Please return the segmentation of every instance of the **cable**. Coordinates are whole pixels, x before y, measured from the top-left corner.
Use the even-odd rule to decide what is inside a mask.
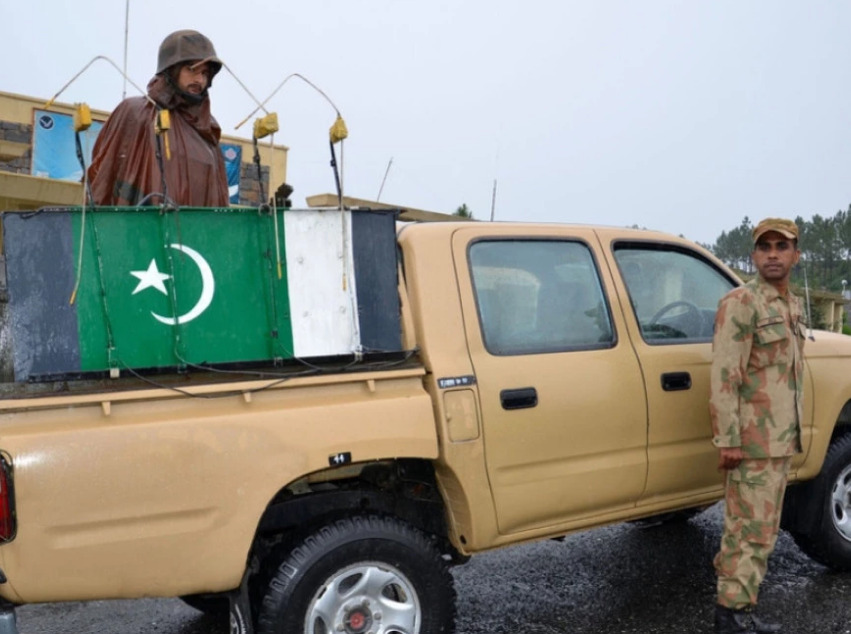
[[[81,141],[80,132],[75,130],[75,141],[77,157],[83,172],[83,185],[81,215],[81,225],[75,283],[69,301],[69,306],[75,303],[82,276],[83,251],[85,240],[86,211],[88,200],[93,199],[87,173]]]
[[[282,264],[277,212],[277,196],[272,190],[273,183],[274,149],[273,143],[274,135],[274,131],[270,135],[270,145],[269,188],[271,196],[271,206],[274,222],[273,222],[275,237],[276,263],[277,267],[277,276],[279,280],[282,279]]]
[[[191,392],[182,388],[158,382],[144,376],[125,364],[125,368],[129,374],[142,381],[159,389],[169,390],[191,398],[213,399],[220,398],[229,397],[246,393],[255,393],[277,386],[290,378],[284,378],[274,381],[267,385],[251,390],[235,390],[213,394],[200,394]]]
[[[152,206],[145,204],[155,197],[159,197],[162,201],[160,207],[169,210],[175,210],[179,209],[179,205],[174,201],[161,192],[151,192],[136,204],[136,207]]]
[[[95,256],[98,267],[98,272],[104,322],[107,334],[107,360],[110,365],[110,371],[114,367],[112,364],[114,359],[115,351],[115,344],[112,324],[107,302],[107,295],[104,277],[102,254],[97,226],[94,218],[95,214],[93,212],[89,217],[92,227],[92,233],[94,240]]]
[[[237,128],[241,125],[256,112],[261,109],[268,114],[268,111],[264,108],[265,101],[262,105],[251,91],[246,86],[232,70],[226,64],[222,63],[222,65],[230,74],[258,106],[249,116],[238,125],[235,127]]]
[[[230,370],[195,364],[179,357],[179,361],[187,366],[201,371],[219,374],[244,377],[269,378],[273,379],[267,384],[251,390],[234,390],[212,394],[197,394],[181,388],[156,381],[141,374],[118,358],[118,362],[129,374],[141,381],[160,389],[173,391],[188,397],[210,399],[221,398],[248,393],[256,393],[270,389],[282,384],[294,378],[300,378],[322,374],[346,373],[356,366],[358,370],[373,370],[388,369],[406,363],[418,352],[418,348],[404,352],[404,357],[398,360],[363,364],[352,362],[342,366],[316,366],[293,356],[293,360],[303,363],[311,371],[293,372],[287,374],[240,370]]]
[[[76,74],[50,99],[45,103],[44,108],[48,110],[55,100],[81,75],[97,60],[104,60],[114,67],[122,76],[127,81],[147,99],[152,105],[157,106],[156,102],[152,99],[119,68],[112,60],[107,57],[102,55],[98,55],[91,60]]]
[[[254,153],[253,154],[253,161],[256,167],[257,178],[259,190],[259,208],[266,206],[265,194],[263,185],[262,170],[257,136],[252,136]]]
[[[164,160],[170,159],[170,152],[167,133],[168,127],[161,127],[163,120],[162,113],[168,111],[161,108],[155,104],[154,115],[154,121],[156,145],[155,154],[156,161],[161,173],[161,186],[164,200],[168,200],[168,193]],[[165,158],[163,155],[163,150],[165,150]],[[168,121],[168,115],[164,118]]]
[[[239,129],[244,124],[261,109],[265,111],[265,106],[290,79],[294,77],[299,78],[316,90],[319,94],[323,96],[326,100],[334,109],[339,116],[339,110],[330,98],[319,88],[304,76],[298,73],[292,73],[285,78],[263,102],[259,103],[257,107],[235,126],[235,129]]]

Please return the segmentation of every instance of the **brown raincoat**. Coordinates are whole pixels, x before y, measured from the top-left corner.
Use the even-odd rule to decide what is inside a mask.
[[[196,105],[188,104],[162,75],[156,75],[148,85],[148,96],[171,113],[171,129],[167,132],[171,159],[165,158],[165,144],[162,144],[167,197],[180,206],[215,207],[227,206],[229,201],[226,170],[218,143],[221,135],[221,129],[211,114],[209,97]],[[154,126],[156,108],[145,97],[134,97],[123,100],[113,112],[98,135],[88,173],[95,205],[135,206],[151,193],[163,193],[162,176],[156,156],[157,142]],[[149,203],[154,205],[162,203],[161,197],[153,197]]]

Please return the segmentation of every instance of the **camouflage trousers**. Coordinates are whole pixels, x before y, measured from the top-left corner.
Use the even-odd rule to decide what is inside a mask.
[[[768,560],[776,544],[790,461],[789,457],[753,460],[744,459],[737,468],[729,470],[726,477],[724,529],[720,549],[714,560],[714,565],[718,576],[717,601],[720,605],[734,609],[740,609],[756,604],[760,585],[766,573]]]

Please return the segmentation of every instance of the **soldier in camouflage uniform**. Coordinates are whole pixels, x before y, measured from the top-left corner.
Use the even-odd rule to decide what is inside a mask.
[[[753,231],[754,248],[752,258],[759,276],[721,299],[715,319],[710,405],[715,445],[720,450],[719,467],[726,472],[724,533],[714,564],[719,579],[714,631],[719,634],[745,634],[779,632],[780,627],[757,618],[753,612],[769,556],[775,547],[791,455],[801,451],[800,436],[802,413],[804,319],[801,302],[788,288],[790,269],[799,261],[798,228],[793,221],[771,218],[761,221]]]

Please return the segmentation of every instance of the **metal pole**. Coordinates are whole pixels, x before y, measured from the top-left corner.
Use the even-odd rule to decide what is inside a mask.
[[[330,141],[331,160],[330,164],[333,170],[334,174],[338,197],[339,210],[343,210],[343,197],[340,176],[337,166],[336,155],[334,147],[334,142]]]

